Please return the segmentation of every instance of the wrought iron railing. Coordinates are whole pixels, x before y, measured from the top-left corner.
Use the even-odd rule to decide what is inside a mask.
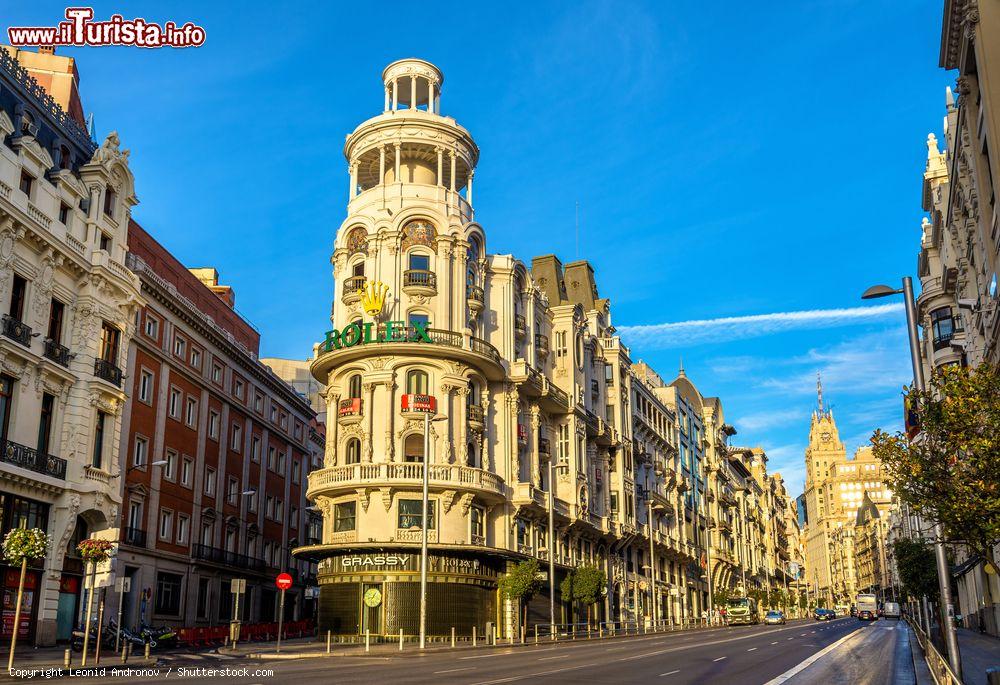
[[[203,544],[197,543],[191,547],[191,559],[257,571],[261,571],[266,568],[265,560]]]
[[[67,464],[65,459],[46,454],[37,450],[9,440],[2,440],[0,444],[0,461],[14,465],[45,475],[51,476],[60,479],[65,479]]]
[[[549,344],[549,339],[546,335],[542,334],[535,334],[535,343],[538,353],[544,356],[548,354],[550,349]]]
[[[421,287],[436,290],[436,274],[428,270],[422,270],[413,269],[404,271],[403,278],[403,287]]]
[[[43,355],[47,358],[63,366],[68,367],[70,359],[69,349],[50,339],[45,339],[44,344]]]
[[[31,328],[18,319],[8,315],[3,315],[2,320],[2,329],[3,335],[27,347],[30,347],[32,332]]]
[[[147,544],[147,532],[141,529],[130,527],[124,527],[122,530],[122,541],[124,544],[140,548],[146,548]]]
[[[483,288],[471,284],[467,286],[467,299],[473,302],[484,303],[485,297]]]
[[[473,404],[468,406],[468,420],[473,422],[482,423],[484,422],[485,412],[482,406]]]
[[[101,359],[95,359],[94,375],[115,385],[121,388],[123,374],[121,369],[111,362]]]

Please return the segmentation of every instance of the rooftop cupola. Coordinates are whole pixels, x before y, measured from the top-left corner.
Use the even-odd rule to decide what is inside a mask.
[[[383,78],[385,97],[384,111],[393,111],[405,109],[425,111],[432,114],[440,114],[440,93],[444,78],[442,72],[433,64],[417,58],[409,58],[396,61],[387,66],[383,72]]]

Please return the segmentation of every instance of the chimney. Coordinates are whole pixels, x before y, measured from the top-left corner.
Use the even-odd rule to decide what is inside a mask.
[[[51,45],[47,46],[38,46],[38,50],[39,54],[48,55],[55,55],[55,46]]]
[[[231,286],[219,285],[219,273],[215,268],[209,267],[191,268],[188,270],[204,285],[231,308],[235,307],[235,293]]]

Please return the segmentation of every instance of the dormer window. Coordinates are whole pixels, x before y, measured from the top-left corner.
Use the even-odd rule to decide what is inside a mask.
[[[34,136],[37,132],[37,127],[33,116],[27,111],[23,111],[21,118],[21,134],[27,136]]]
[[[113,219],[115,215],[114,211],[116,200],[116,194],[112,188],[109,186],[105,188],[104,206],[103,210],[105,215]]]

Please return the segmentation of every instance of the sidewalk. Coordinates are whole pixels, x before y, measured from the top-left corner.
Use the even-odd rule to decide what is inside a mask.
[[[1000,639],[962,628],[958,628],[957,632],[959,643],[959,650],[962,658],[963,680],[966,685],[986,685],[986,670],[991,667],[1000,667]]]

